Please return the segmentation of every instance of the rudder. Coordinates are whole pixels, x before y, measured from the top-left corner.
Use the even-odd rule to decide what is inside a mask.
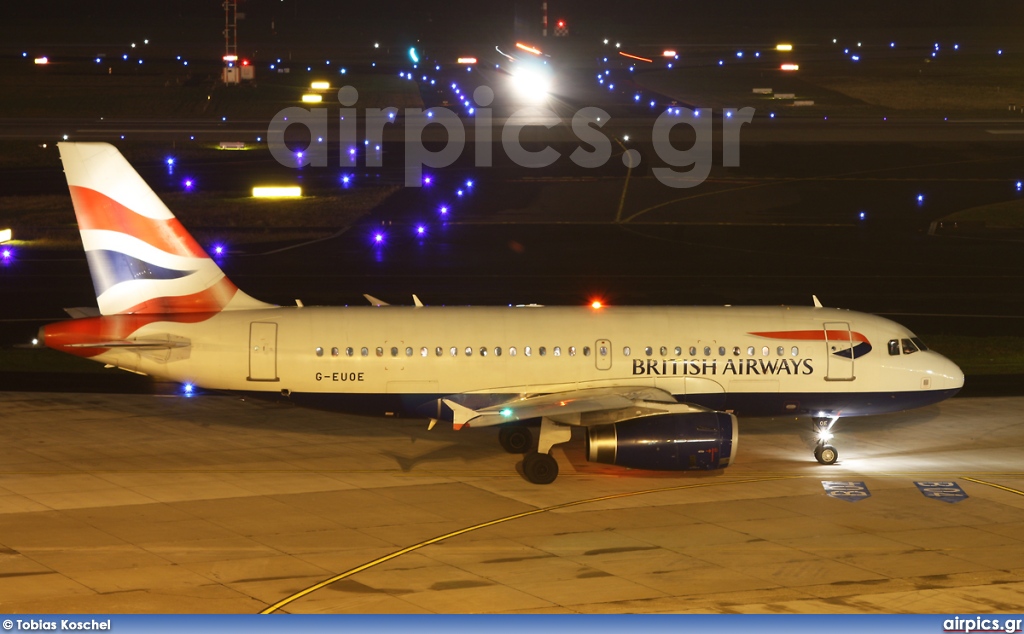
[[[106,143],[58,143],[101,315],[198,312],[267,308],[272,306],[249,297],[233,284],[114,146]]]

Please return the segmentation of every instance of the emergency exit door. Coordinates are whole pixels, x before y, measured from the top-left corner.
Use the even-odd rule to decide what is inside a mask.
[[[612,360],[612,350],[610,341],[606,339],[596,340],[595,347],[595,359],[597,370],[608,370],[611,368]]]
[[[278,381],[277,370],[277,323],[252,322],[250,326],[249,359],[249,381]]]

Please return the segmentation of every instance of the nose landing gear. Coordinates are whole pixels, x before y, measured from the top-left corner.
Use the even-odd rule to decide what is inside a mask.
[[[817,443],[814,452],[815,459],[821,464],[826,465],[831,465],[836,463],[838,459],[838,450],[828,442],[834,437],[831,430],[834,425],[838,420],[837,416],[831,417],[818,417],[813,420],[813,428],[817,436]]]

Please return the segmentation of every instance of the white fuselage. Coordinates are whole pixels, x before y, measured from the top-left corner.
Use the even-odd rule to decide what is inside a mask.
[[[944,400],[962,386],[963,375],[953,362],[932,351],[891,355],[886,342],[914,336],[901,325],[877,316],[838,309],[801,307],[394,307],[279,308],[219,312],[194,323],[160,320],[144,325],[130,336],[138,340],[170,338],[188,343],[177,349],[146,351],[110,350],[94,359],[132,370],[212,389],[282,393],[311,404],[368,413],[429,416],[440,412],[439,397],[461,396],[469,405],[487,405],[513,396],[617,385],[653,386],[672,393],[679,400],[748,415],[813,414],[855,415],[899,410]]]

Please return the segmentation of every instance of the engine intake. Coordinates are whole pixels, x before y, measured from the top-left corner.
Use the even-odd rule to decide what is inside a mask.
[[[587,457],[589,461],[633,468],[655,470],[709,470],[727,467],[735,455],[738,444],[738,423],[735,415],[709,411],[705,412],[673,413],[660,414],[611,424],[599,425],[588,428]]]

